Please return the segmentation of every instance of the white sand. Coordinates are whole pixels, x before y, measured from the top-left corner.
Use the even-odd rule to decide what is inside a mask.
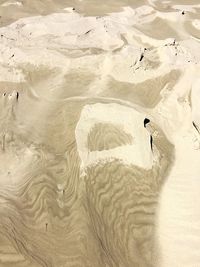
[[[152,153],[150,143],[150,135],[144,127],[144,122],[145,116],[142,114],[129,108],[122,106],[118,104],[94,104],[96,105],[85,106],[82,112],[78,123],[76,129],[76,138],[77,146],[80,157],[82,161],[82,168],[84,168],[91,164],[97,163],[100,160],[118,159],[123,161],[125,165],[126,164],[132,164],[143,168],[148,169],[152,168]],[[92,128],[99,123],[111,123],[118,126],[121,126],[124,131],[132,136],[133,140],[131,145],[126,145],[111,149],[102,151],[98,151],[90,152],[88,148],[87,141],[88,136]]]
[[[2,96],[0,104],[1,128],[1,137],[13,127],[19,136],[22,136],[23,149],[14,154],[16,148],[10,140],[12,148],[0,156],[0,163],[3,167],[0,172],[0,185],[4,188],[23,182],[26,173],[38,173],[30,167],[37,151],[29,147],[32,142],[40,151],[45,143],[45,138],[56,138],[60,133],[55,123],[54,129],[47,135],[53,114],[60,112],[57,116],[75,130],[64,128],[63,134],[70,143],[74,133],[81,169],[85,171],[90,167],[119,160],[125,165],[138,167],[147,170],[154,168],[162,155],[158,148],[152,153],[150,143],[150,130],[143,125],[145,117],[149,117],[155,126],[160,128],[174,147],[175,159],[161,191],[156,193],[159,197],[159,206],[156,210],[156,240],[158,251],[155,257],[156,267],[200,267],[200,132],[200,81],[199,77],[200,69],[200,24],[199,5],[185,1],[183,5],[176,1],[149,1],[147,5],[142,5],[136,8],[123,4],[121,10],[111,10],[107,16],[85,16],[76,12],[71,5],[62,8],[62,12],[49,14],[45,16],[38,15],[24,17],[0,28],[0,92]],[[90,151],[87,142],[91,130],[97,123],[105,123],[120,126],[123,131],[132,137],[132,143],[105,150]],[[103,266],[138,267],[154,266],[147,263],[136,265],[128,253],[134,248],[134,240],[127,244],[127,255],[123,253],[123,240],[120,240],[122,249],[112,257],[119,256],[121,265],[114,265],[90,258],[94,260],[94,267]],[[22,97],[22,103],[8,104],[3,93],[13,91],[16,98],[16,90],[12,89],[15,84]],[[62,144],[58,143],[52,150],[50,140],[47,146],[54,153],[51,159],[42,154],[41,161],[53,162],[53,157],[62,154]],[[84,103],[70,114],[59,109],[65,103]],[[23,9],[23,2],[6,1],[0,7],[7,12],[13,5]],[[70,183],[74,179],[70,172],[66,174],[68,181],[55,181],[58,187],[62,184],[74,187]],[[163,86],[162,77],[175,70],[180,72],[180,77],[170,77]],[[28,94],[23,92],[24,85],[35,101],[23,101]],[[64,202],[60,200],[62,191],[57,199],[62,214]],[[43,265],[46,266],[67,266],[61,261],[55,261],[57,265]],[[66,163],[69,159],[70,151],[65,150]],[[9,121],[11,114],[16,114],[16,120]],[[7,256],[0,255],[0,265]],[[150,91],[150,82],[153,82],[153,90]],[[154,87],[158,95],[153,97]],[[8,176],[8,168],[13,174]],[[126,256],[130,258],[130,262],[126,261]],[[132,93],[136,85],[138,89]],[[74,235],[72,230],[68,236]],[[91,266],[82,262],[83,266]],[[100,251],[95,246],[94,251]],[[139,89],[144,88],[142,94]],[[150,106],[151,101],[156,104]],[[174,84],[169,83],[174,79]],[[89,99],[92,103],[86,103]],[[89,244],[86,251],[90,249]]]

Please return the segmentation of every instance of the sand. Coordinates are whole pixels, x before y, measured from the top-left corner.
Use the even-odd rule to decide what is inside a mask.
[[[0,267],[159,267],[200,267],[200,214],[199,210],[200,192],[200,131],[199,86],[200,56],[199,52],[200,20],[200,5],[198,0],[139,1],[111,0],[104,3],[96,0],[24,1],[0,1],[0,186]],[[149,123],[144,123],[148,117]]]

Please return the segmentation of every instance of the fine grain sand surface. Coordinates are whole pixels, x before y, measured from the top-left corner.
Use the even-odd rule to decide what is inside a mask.
[[[200,70],[200,0],[133,0],[110,0],[106,1],[90,0],[8,0],[0,0],[0,267],[200,267]]]

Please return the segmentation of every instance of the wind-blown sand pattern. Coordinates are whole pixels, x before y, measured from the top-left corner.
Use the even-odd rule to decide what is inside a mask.
[[[103,2],[83,0],[41,1],[10,1],[0,1],[0,193],[0,267],[200,267],[200,110],[199,106],[200,94],[200,43],[200,3],[196,0],[179,0],[171,1],[145,0],[140,1],[114,0]]]

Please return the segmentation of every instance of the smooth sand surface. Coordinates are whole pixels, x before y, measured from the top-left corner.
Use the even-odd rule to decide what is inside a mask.
[[[116,0],[103,1],[91,0],[0,1],[0,267],[200,267],[200,105],[200,43],[200,3],[196,0],[144,0],[140,1]]]

